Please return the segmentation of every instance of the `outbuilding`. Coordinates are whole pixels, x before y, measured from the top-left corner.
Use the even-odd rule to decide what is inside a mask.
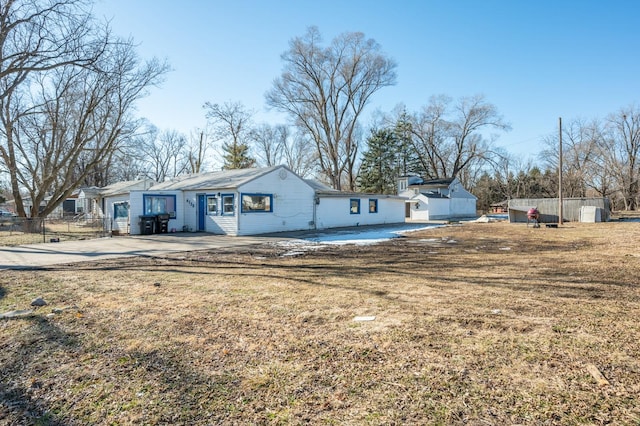
[[[459,180],[455,178],[425,180],[416,176],[407,176],[399,179],[398,184],[398,191],[400,196],[406,197],[406,208],[405,215],[409,220],[426,221],[476,217],[476,206],[477,198],[465,189]]]
[[[604,222],[610,220],[611,210],[609,198],[595,197],[585,197],[583,198],[563,198],[562,211],[563,221],[586,222]],[[535,199],[511,199],[508,203],[508,207],[509,221],[512,223],[527,222],[527,211],[531,208],[536,208],[539,212],[539,221],[542,223],[559,223],[559,198],[537,198]]]

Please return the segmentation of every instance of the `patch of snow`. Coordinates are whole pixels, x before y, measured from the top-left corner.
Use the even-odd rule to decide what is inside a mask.
[[[305,251],[314,250],[333,245],[368,245],[380,243],[393,238],[398,238],[407,233],[427,229],[438,227],[443,225],[406,224],[384,227],[377,227],[357,229],[351,228],[347,230],[323,231],[307,238],[290,240],[277,243],[278,247],[291,248],[292,251],[284,254],[281,256],[294,256],[302,254]]]

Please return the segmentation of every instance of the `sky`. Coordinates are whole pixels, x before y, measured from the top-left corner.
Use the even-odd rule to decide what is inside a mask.
[[[177,130],[187,135],[206,124],[204,103],[239,102],[256,113],[255,122],[285,123],[286,117],[267,109],[264,96],[283,69],[282,57],[291,39],[304,35],[310,26],[317,26],[327,44],[340,33],[359,31],[379,43],[383,52],[397,63],[397,84],[375,92],[361,122],[367,129],[376,111],[389,112],[402,103],[409,112],[418,112],[433,95],[445,94],[455,99],[465,96],[481,95],[496,107],[513,129],[500,135],[495,144],[524,161],[536,161],[542,148],[541,138],[557,133],[559,116],[564,120],[603,118],[623,108],[640,103],[640,28],[636,23],[640,12],[640,1],[632,0],[324,0],[172,0],[98,0],[93,10],[97,16],[109,19],[116,35],[134,38],[141,57],[166,59],[172,67],[161,86],[153,89],[138,105],[138,115],[146,118],[162,130]]]

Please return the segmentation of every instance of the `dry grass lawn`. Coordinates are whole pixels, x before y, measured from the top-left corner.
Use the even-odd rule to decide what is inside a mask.
[[[559,229],[534,229],[507,223],[469,224],[426,230],[374,246],[348,246],[324,248],[297,256],[283,256],[287,249],[268,245],[225,252],[196,252],[168,258],[138,258],[55,267],[37,271],[4,271],[0,278],[0,312],[29,308],[30,301],[40,295],[50,304],[23,318],[0,319],[0,424],[78,425],[95,424],[286,424],[387,425],[421,424],[522,425],[640,424],[640,398],[640,223],[613,222],[604,224],[567,224]],[[375,316],[374,321],[353,321],[356,316]]]

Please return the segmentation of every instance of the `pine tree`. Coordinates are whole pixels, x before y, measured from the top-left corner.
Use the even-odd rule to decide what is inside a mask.
[[[249,145],[242,143],[225,143],[221,146],[224,153],[223,158],[224,160],[223,169],[227,170],[232,169],[240,169],[253,167],[255,164],[255,159],[249,156]]]
[[[393,132],[387,129],[379,130],[372,129],[370,137],[367,140],[367,149],[364,153],[359,175],[358,180],[360,191],[367,192],[385,194],[394,194],[396,191],[396,182],[398,175],[398,166],[397,162],[398,146],[398,140]]]
[[[425,166],[420,160],[421,156],[416,152],[416,148],[412,139],[412,124],[410,118],[406,112],[403,112],[397,120],[393,130],[397,143],[397,151],[396,156],[397,158],[398,176],[405,176],[413,174],[425,177],[430,176]]]

